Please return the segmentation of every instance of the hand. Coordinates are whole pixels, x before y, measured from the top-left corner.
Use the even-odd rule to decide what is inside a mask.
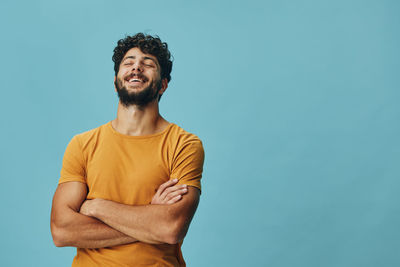
[[[92,216],[93,214],[94,205],[101,199],[94,199],[90,200],[86,199],[82,204],[79,212],[84,215],[88,216]]]
[[[181,199],[183,194],[187,193],[187,185],[175,185],[178,181],[178,179],[174,179],[166,182],[161,185],[160,186],[155,194],[152,199],[151,204],[171,204],[175,203]]]

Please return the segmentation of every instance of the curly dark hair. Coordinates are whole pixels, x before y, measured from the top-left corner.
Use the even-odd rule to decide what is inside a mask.
[[[167,43],[163,43],[158,36],[153,36],[142,33],[138,33],[133,36],[127,36],[123,39],[119,40],[113,54],[112,58],[114,65],[115,76],[117,76],[121,62],[126,53],[131,49],[137,47],[144,53],[152,55],[156,57],[160,65],[161,69],[161,80],[166,78],[168,82],[171,80],[172,63],[171,56]]]

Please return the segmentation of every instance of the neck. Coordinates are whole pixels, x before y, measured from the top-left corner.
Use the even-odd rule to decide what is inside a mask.
[[[143,107],[132,105],[127,107],[123,105],[119,101],[117,114],[117,118],[111,122],[113,127],[116,131],[126,135],[136,136],[145,135],[149,135],[157,133],[162,131],[166,128],[169,123],[159,114],[159,110],[158,101],[156,100]]]

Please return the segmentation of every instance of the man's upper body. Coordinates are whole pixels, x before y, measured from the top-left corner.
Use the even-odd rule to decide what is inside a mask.
[[[73,266],[185,266],[180,248],[198,204],[201,187],[200,182],[204,159],[204,153],[201,141],[198,137],[185,131],[177,125],[168,122],[159,114],[158,101],[167,88],[172,67],[167,46],[158,39],[148,35],[138,34],[119,41],[114,51],[115,73],[115,86],[120,100],[116,119],[97,128],[75,136],[69,144],[65,152],[59,185],[54,196],[51,220],[51,228],[54,242],[58,246],[73,246],[78,248],[77,255],[74,259]]]

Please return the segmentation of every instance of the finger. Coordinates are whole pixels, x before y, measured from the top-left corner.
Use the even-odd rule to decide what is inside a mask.
[[[187,189],[187,185],[177,185],[170,187],[164,190],[164,191],[160,196],[161,199],[166,199],[168,195],[169,195],[174,192],[179,191],[183,189]]]
[[[167,202],[166,204],[173,204],[179,201],[182,197],[181,195],[178,195],[168,201]]]
[[[156,194],[161,195],[165,189],[171,186],[172,186],[178,182],[178,179],[174,179],[170,180],[162,184],[161,184],[156,193]]]
[[[177,196],[178,195],[183,195],[187,193],[187,188],[182,188],[179,190],[177,190],[168,194],[165,198],[165,201],[168,201],[173,198]]]

